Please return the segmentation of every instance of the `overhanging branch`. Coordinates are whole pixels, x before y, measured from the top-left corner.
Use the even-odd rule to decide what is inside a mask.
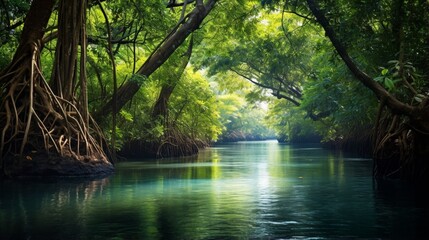
[[[268,89],[272,90],[272,95],[280,99],[283,98],[297,106],[300,106],[300,103],[296,100],[293,98],[282,93],[281,92],[280,90],[275,88],[261,83],[256,81],[249,77],[232,68],[230,70],[240,76],[244,78],[254,84],[262,88]]]
[[[357,66],[353,60],[349,55],[347,51],[343,45],[338,39],[334,31],[329,22],[323,13],[319,8],[318,4],[313,0],[307,0],[307,3],[310,9],[316,18],[318,23],[322,26],[325,31],[326,37],[327,35],[334,47],[349,69],[356,78],[368,88],[373,92],[374,92],[378,99],[382,99],[385,100],[387,106],[395,113],[402,114],[413,117],[418,117],[419,109],[416,108],[400,101],[392,95],[378,83],[372,78],[360,69]]]

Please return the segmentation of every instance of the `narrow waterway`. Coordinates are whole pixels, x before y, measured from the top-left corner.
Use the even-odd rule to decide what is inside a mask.
[[[407,184],[395,182],[375,182],[371,176],[372,162],[368,159],[351,157],[312,146],[288,146],[269,141],[265,142],[245,142],[218,146],[202,151],[197,157],[147,161],[128,161],[117,164],[115,174],[106,178],[91,180],[65,179],[5,181],[0,182],[0,239],[291,239],[345,239],[363,238],[384,239],[417,239],[428,234],[429,220],[425,201]]]

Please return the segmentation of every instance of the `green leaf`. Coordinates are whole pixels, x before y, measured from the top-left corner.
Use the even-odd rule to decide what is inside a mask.
[[[390,90],[394,89],[394,82],[389,78],[385,78],[384,81],[384,83],[387,89]]]
[[[414,100],[420,103],[426,98],[426,96],[422,94],[417,94],[414,98]]]
[[[381,72],[381,73],[384,77],[388,72],[388,69],[384,68]]]
[[[416,96],[415,95],[414,100],[417,101],[419,104],[420,102],[421,104],[422,100],[420,97]]]
[[[383,82],[384,78],[385,77],[377,77],[373,79],[377,82]]]
[[[125,120],[129,122],[133,122],[133,118],[132,114],[124,110],[122,110],[121,109],[120,114]]]

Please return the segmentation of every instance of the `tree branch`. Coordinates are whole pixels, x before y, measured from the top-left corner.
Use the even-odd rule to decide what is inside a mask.
[[[297,106],[300,106],[300,103],[296,100],[291,97],[288,96],[283,94],[280,92],[281,90],[275,88],[258,82],[247,76],[232,68],[230,68],[231,71],[244,78],[254,84],[262,88],[268,89],[272,90],[272,95],[280,99],[282,98],[287,100]]]
[[[310,9],[316,18],[318,23],[322,26],[325,31],[326,37],[327,35],[336,50],[354,76],[369,89],[374,92],[378,99],[385,99],[387,105],[393,112],[398,114],[402,114],[413,117],[419,117],[419,109],[404,103],[398,100],[385,89],[381,85],[375,81],[368,75],[360,69],[357,66],[353,60],[349,55],[347,51],[343,45],[338,39],[333,29],[329,23],[325,16],[319,8],[318,4],[316,4],[314,0],[307,0],[307,3]]]
[[[195,0],[188,0],[181,3],[177,3],[176,1],[170,1],[167,5],[166,7],[168,8],[181,7],[185,5],[185,4],[189,4],[190,3],[195,2]]]
[[[202,7],[195,7],[185,18],[182,24],[173,28],[173,30],[152,53],[149,57],[136,73],[147,78],[167,60],[186,39],[191,33],[198,29],[201,23],[214,7],[217,1],[218,0],[210,0]],[[118,89],[117,111],[119,111],[138,91],[142,83],[137,81],[128,81]],[[102,107],[100,111],[96,113],[96,119],[99,119],[106,114],[113,112],[112,99]]]

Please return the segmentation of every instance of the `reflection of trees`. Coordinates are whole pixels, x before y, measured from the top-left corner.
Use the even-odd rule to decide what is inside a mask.
[[[208,151],[202,151],[198,157],[193,159],[176,159],[169,162],[164,159],[160,165],[155,162],[147,163],[128,163],[123,167],[117,166],[117,176],[112,180],[122,188],[112,189],[105,203],[106,208],[93,214],[91,226],[101,226],[105,219],[125,219],[128,213],[135,212],[131,226],[141,225],[138,237],[145,238],[183,239],[226,238],[230,236],[248,236],[250,230],[241,226],[250,226],[252,217],[252,206],[253,193],[248,183],[230,175],[225,180],[222,170],[224,162],[221,151],[215,148]],[[135,219],[137,215],[139,219]]]
[[[198,155],[176,158],[164,159],[157,161],[148,161],[143,164],[141,162],[125,163],[129,167],[119,168],[116,171],[118,176],[113,179],[116,183],[127,181],[139,182],[148,181],[149,175],[151,179],[150,181],[156,181],[160,179],[189,179],[187,180],[196,179],[214,179],[219,178],[222,173],[220,167],[221,159],[215,148],[209,151],[201,151]]]
[[[2,193],[0,197],[0,232],[2,235],[2,239],[33,239],[46,238],[53,239],[78,238],[87,230],[85,217],[88,213],[95,200],[103,195],[103,189],[108,183],[108,178],[95,180],[78,180],[70,179],[60,180],[56,179],[40,181],[32,179],[15,182],[1,182],[0,189]]]
[[[346,234],[344,228],[338,228],[338,220],[343,219],[350,224],[362,225],[365,231],[376,231],[366,223],[374,220],[373,200],[369,197],[373,191],[368,186],[368,174],[361,178],[363,173],[369,173],[371,167],[369,163],[347,162],[346,158],[318,149],[299,148],[274,144],[268,146],[252,143],[251,147],[238,145],[234,148],[217,148],[207,151],[203,151],[199,157],[192,159],[163,160],[162,165],[155,162],[138,162],[118,163],[116,174],[108,179],[104,179],[84,182],[59,181],[45,182],[16,182],[0,185],[0,232],[8,239],[17,234],[18,238],[40,238],[49,233],[52,238],[78,238],[85,236],[102,239],[115,237],[125,239],[192,239],[240,237],[277,237],[292,236],[315,229],[321,233],[337,235]],[[361,236],[358,232],[354,232],[354,236]],[[369,232],[367,236],[371,237],[374,232]]]

